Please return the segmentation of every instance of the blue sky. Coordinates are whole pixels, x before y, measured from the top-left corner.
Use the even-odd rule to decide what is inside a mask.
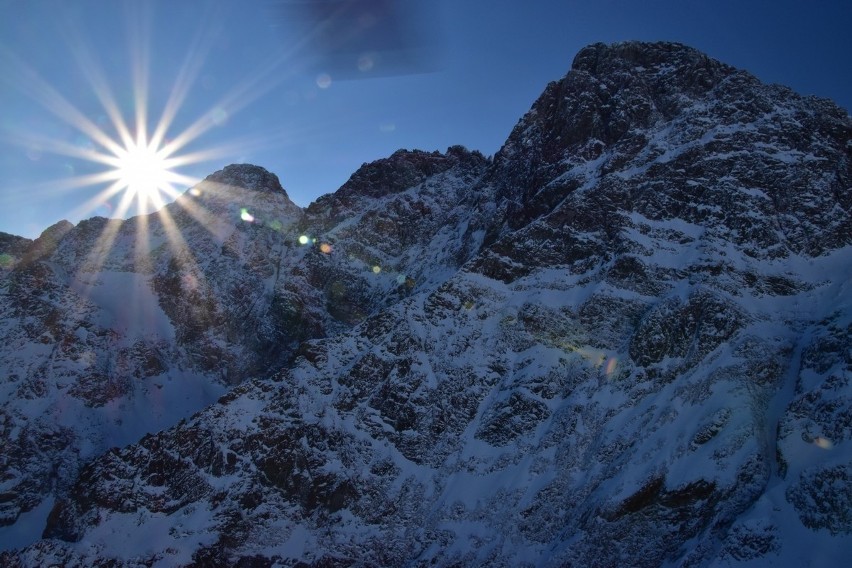
[[[121,190],[108,198],[98,197],[111,182],[93,182],[116,167],[93,160],[92,155],[110,156],[103,139],[121,141],[113,118],[119,114],[133,137],[138,131],[137,111],[144,108],[146,131],[150,140],[166,110],[172,116],[162,142],[179,141],[171,157],[183,159],[171,187],[182,193],[190,182],[234,162],[256,163],[277,174],[291,198],[303,207],[322,194],[335,191],[362,163],[385,157],[398,148],[442,150],[457,143],[493,155],[548,82],[565,75],[577,50],[595,41],[670,40],[689,44],[722,61],[748,70],[764,81],[787,84],[800,93],[830,97],[848,110],[852,107],[852,3],[848,0],[795,1],[785,0],[640,0],[529,0],[361,0],[365,6],[396,10],[402,1],[407,8],[398,14],[431,40],[426,65],[405,60],[385,75],[368,70],[343,73],[311,28],[312,18],[281,9],[289,0],[161,2],[0,0],[0,231],[33,237],[58,220],[137,213],[134,206],[123,211]],[[408,36],[412,29],[398,26],[386,36]],[[116,108],[112,119],[105,100]]]

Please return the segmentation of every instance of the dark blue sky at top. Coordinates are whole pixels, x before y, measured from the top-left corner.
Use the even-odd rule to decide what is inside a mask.
[[[831,98],[846,109],[852,108],[852,1],[718,0],[587,0],[460,0],[362,0],[376,12],[383,28],[337,42],[357,13],[332,22],[321,6],[314,10],[289,0],[160,2],[0,0],[0,231],[32,237],[62,218],[75,222],[93,215],[111,216],[118,200],[90,202],[105,184],[67,187],[72,180],[104,170],[104,166],[51,150],[44,140],[56,140],[69,147],[98,149],[97,141],[68,121],[69,108],[75,109],[109,136],[116,136],[91,78],[80,65],[85,61],[100,73],[130,128],[140,99],[133,81],[134,62],[147,57],[147,130],[153,131],[176,84],[188,87],[165,137],[172,140],[196,122],[206,127],[177,154],[218,150],[217,156],[178,169],[188,177],[201,178],[230,163],[250,161],[277,174],[291,198],[302,207],[323,194],[335,191],[362,163],[385,157],[400,148],[442,150],[457,143],[493,155],[548,82],[563,77],[577,51],[590,43],[636,39],[680,41],[752,73],[763,81],[786,84],[798,92]],[[371,57],[347,68],[351,50],[373,50]],[[44,99],[45,84],[65,100],[65,108]]]

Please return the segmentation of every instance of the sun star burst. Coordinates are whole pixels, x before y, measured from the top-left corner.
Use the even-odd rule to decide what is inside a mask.
[[[81,199],[65,213],[73,221],[96,213],[116,219],[137,218],[129,227],[136,227],[134,250],[141,259],[150,245],[152,231],[164,235],[173,251],[185,250],[180,227],[172,216],[177,209],[211,232],[210,218],[201,199],[178,199],[186,188],[195,186],[200,180],[189,173],[197,173],[197,166],[266,147],[278,134],[261,137],[254,134],[213,145],[202,137],[226,124],[231,116],[274,87],[285,76],[278,71],[283,63],[290,61],[290,53],[277,54],[251,70],[209,107],[191,99],[195,83],[218,36],[210,26],[199,26],[182,61],[169,82],[161,59],[157,74],[152,76],[151,9],[147,3],[132,4],[126,13],[130,82],[109,74],[80,28],[70,25],[62,27],[73,63],[90,89],[79,92],[54,86],[12,49],[0,42],[0,67],[6,71],[3,77],[21,92],[77,134],[74,140],[37,129],[20,127],[10,130],[15,141],[33,155],[48,154],[67,158],[60,176],[28,189],[50,195],[80,190]],[[101,267],[125,224],[107,223],[81,266],[96,272]],[[67,98],[68,92],[100,103],[100,108],[93,113],[91,105],[85,111]],[[152,77],[158,81],[155,101],[149,98]],[[115,86],[132,96],[120,99],[115,96]],[[217,7],[208,16],[212,22],[222,16]],[[151,110],[159,110],[158,120],[151,116]],[[197,114],[195,120],[187,120],[187,113]],[[183,127],[175,128],[179,113]]]
[[[158,204],[162,201],[160,193],[169,191],[170,185],[174,178],[174,173],[170,168],[167,150],[160,148],[153,142],[140,138],[117,151],[113,163],[115,169],[113,173],[120,187],[137,198],[141,206],[150,203]]]

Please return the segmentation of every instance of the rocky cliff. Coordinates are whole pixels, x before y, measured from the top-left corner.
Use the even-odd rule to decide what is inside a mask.
[[[232,166],[215,174],[158,215],[121,222],[100,220],[54,226],[33,243],[17,242],[2,270],[3,390],[2,510],[6,524],[40,517],[43,539],[0,558],[9,565],[285,565],[694,566],[839,564],[852,550],[852,292],[852,118],[826,100],[799,96],[677,44],[625,43],[584,48],[564,78],[548,86],[493,159],[456,147],[444,153],[402,152],[361,168],[339,191],[299,211],[268,172],[252,166]]]

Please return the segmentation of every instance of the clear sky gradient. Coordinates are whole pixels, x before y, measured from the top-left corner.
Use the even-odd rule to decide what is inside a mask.
[[[277,174],[291,198],[302,207],[323,194],[335,191],[362,163],[385,157],[400,148],[442,151],[455,143],[493,155],[548,82],[563,77],[578,50],[591,43],[637,39],[683,41],[729,64],[749,70],[763,81],[786,84],[798,92],[831,98],[848,110],[852,107],[852,1],[848,0],[529,0],[360,0],[373,11],[368,22],[350,5],[338,20],[321,9],[294,7],[293,0],[217,1],[0,0],[0,230],[33,238],[57,220],[135,214],[135,207],[122,212],[120,192],[108,198],[99,195],[110,183],[99,179],[113,167],[92,157],[109,154],[109,140],[120,142],[116,116],[134,137],[143,122],[149,140],[162,124],[162,144],[174,143],[172,157],[183,161],[172,189],[182,193],[190,183],[230,163],[256,163]],[[350,37],[346,22],[379,25],[357,37]],[[346,69],[347,56],[364,49],[355,66]]]

